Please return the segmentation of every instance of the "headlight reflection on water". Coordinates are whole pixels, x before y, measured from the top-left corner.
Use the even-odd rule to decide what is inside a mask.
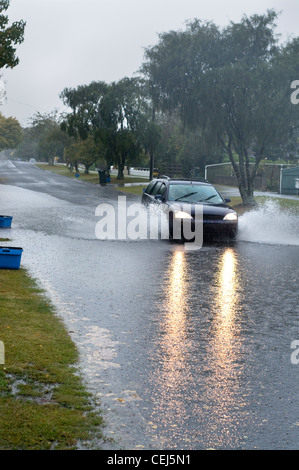
[[[151,378],[154,382],[155,398],[157,405],[152,416],[153,421],[157,420],[164,429],[170,429],[174,432],[178,425],[175,418],[186,419],[185,403],[182,399],[187,388],[186,377],[190,377],[188,360],[190,345],[187,328],[188,323],[187,318],[188,309],[189,289],[187,273],[188,273],[188,266],[185,250],[172,252],[172,254],[166,274],[167,278],[164,290],[164,298],[160,305],[160,310],[158,322],[159,326],[159,332],[156,338],[155,355],[153,359],[155,362],[155,372]],[[157,347],[160,354],[157,354]],[[163,408],[163,414],[160,413]]]
[[[246,405],[246,398],[244,395],[242,400],[238,399],[241,387],[242,371],[245,366],[242,356],[242,337],[240,325],[240,317],[242,316],[240,276],[238,262],[234,249],[227,249],[223,254],[219,262],[218,271],[214,293],[215,293],[213,328],[209,346],[209,367],[211,371],[210,377],[208,381],[209,397],[213,405],[212,409],[222,423],[229,431],[232,441],[234,438],[234,418],[235,410]],[[229,439],[227,434],[226,439]]]
[[[244,364],[240,356],[242,339],[240,316],[242,316],[242,281],[237,256],[234,248],[226,248],[221,251],[209,252],[204,256],[198,252],[195,257],[184,251],[177,250],[172,253],[166,274],[163,300],[159,309],[159,333],[156,338],[155,361],[155,373],[152,377],[155,383],[155,398],[157,405],[152,416],[153,420],[159,420],[161,426],[174,432],[178,422],[188,430],[190,421],[194,429],[194,446],[201,444],[200,430],[210,430],[211,437],[215,429],[219,429],[216,441],[208,443],[213,446],[234,445],[237,434],[237,421],[235,408],[245,406],[246,397],[242,394],[242,404],[239,398]],[[194,425],[197,420],[198,426]]]
[[[167,358],[173,363],[178,359],[183,357],[182,352],[186,339],[186,313],[188,306],[188,287],[186,279],[187,273],[187,268],[186,255],[184,251],[174,251],[168,273],[168,279],[169,279],[166,292],[166,314],[164,328],[165,328],[164,343],[164,350],[167,355]]]
[[[227,249],[223,254],[219,264],[218,277],[216,280],[214,308],[213,337],[211,342],[213,359],[212,363],[220,379],[225,380],[229,377],[232,372],[234,362],[237,358],[239,352],[235,342],[238,341],[238,327],[237,316],[239,312],[240,300],[238,272],[238,265],[235,253],[233,249]]]

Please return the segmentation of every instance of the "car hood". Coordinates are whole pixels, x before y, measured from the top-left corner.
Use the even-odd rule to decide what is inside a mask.
[[[231,207],[224,203],[219,205],[208,204],[194,204],[178,202],[167,202],[169,209],[173,211],[177,211],[184,210],[189,212],[191,206],[191,214],[193,214],[195,210],[195,206],[200,206],[202,205],[203,209],[203,214],[216,215],[223,216],[223,217],[228,213],[232,212],[233,213],[235,212]]]

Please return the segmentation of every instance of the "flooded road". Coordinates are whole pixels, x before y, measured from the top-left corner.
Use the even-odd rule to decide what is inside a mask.
[[[292,342],[299,339],[298,306],[299,243],[298,217],[281,212],[273,205],[241,217],[239,240],[231,246],[219,245],[205,246],[199,251],[185,251],[183,246],[160,240],[128,241],[100,241],[95,238],[95,207],[104,200],[116,205],[116,194],[110,189],[67,180],[22,163],[11,166],[1,166],[1,176],[7,179],[0,186],[1,213],[14,216],[9,234],[14,246],[23,246],[22,264],[47,291],[79,349],[83,374],[91,391],[100,401],[106,423],[105,435],[114,439],[109,448],[142,449],[299,449],[299,366],[291,362]],[[1,229],[0,237],[7,237],[7,230]]]

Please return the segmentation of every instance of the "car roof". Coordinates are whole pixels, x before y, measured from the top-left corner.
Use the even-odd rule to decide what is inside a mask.
[[[213,185],[206,180],[202,178],[200,179],[184,179],[182,178],[178,179],[174,178],[170,178],[166,176],[162,176],[155,179],[158,181],[165,181],[172,184],[188,184],[203,185],[207,185],[211,186]]]

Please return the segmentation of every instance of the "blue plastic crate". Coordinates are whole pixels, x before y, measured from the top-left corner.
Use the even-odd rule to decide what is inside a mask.
[[[9,216],[0,215],[0,228],[10,228],[13,217]]]
[[[20,267],[21,262],[21,258],[23,250],[22,248],[14,247],[0,247],[0,269],[19,269]]]

